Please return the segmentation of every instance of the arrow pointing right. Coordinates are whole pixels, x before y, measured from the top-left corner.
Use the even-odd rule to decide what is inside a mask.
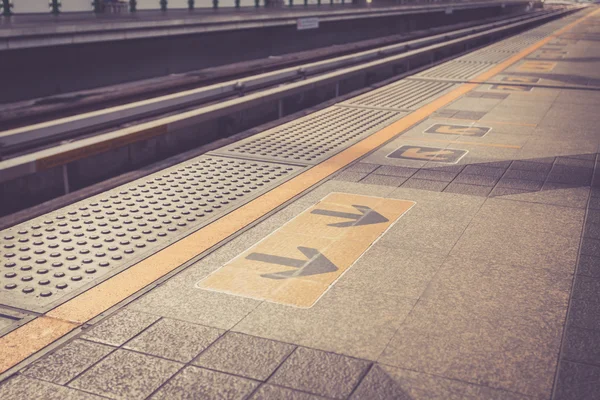
[[[252,253],[247,256],[246,259],[297,268],[296,270],[287,270],[279,272],[267,274],[262,274],[261,277],[272,279],[287,279],[302,276],[307,276],[327,273],[337,271],[338,267],[334,264],[316,249],[299,246],[297,248],[307,259],[305,260],[282,257],[261,253]]]
[[[350,219],[353,221],[350,221],[328,224],[328,226],[337,227],[345,227],[367,225],[388,222],[389,220],[385,217],[367,206],[357,205],[353,205],[353,207],[360,211],[360,214],[347,213],[320,209],[313,210],[311,214],[323,215]]]

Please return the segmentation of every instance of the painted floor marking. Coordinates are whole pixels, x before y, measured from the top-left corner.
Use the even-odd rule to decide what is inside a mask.
[[[533,77],[519,76],[506,76],[502,78],[503,83],[504,82],[517,83],[530,83],[532,84],[540,82],[540,78]]]
[[[468,150],[427,147],[421,146],[403,145],[391,153],[386,156],[389,158],[402,159],[433,162],[446,163],[456,163],[468,153]]]
[[[344,193],[331,193],[316,204],[303,212],[274,232],[196,284],[197,288],[273,302],[303,308],[311,307],[355,262],[381,235],[416,203],[412,201],[382,198]]]
[[[425,130],[424,133],[438,134],[467,136],[472,137],[482,137],[491,131],[492,127],[478,126],[455,125],[447,124],[434,124]]]
[[[548,72],[552,71],[557,64],[556,62],[540,61],[526,61],[515,69],[522,72]]]
[[[534,88],[530,86],[519,86],[509,85],[495,84],[497,85],[492,85],[489,89],[491,90],[495,90],[511,92],[531,92]]]
[[[479,86],[474,83],[465,83],[413,112],[281,185],[244,205],[218,220],[155,254],[42,316],[33,320],[0,338],[0,375],[16,366],[51,343],[61,338],[71,331],[123,301],[181,266],[295,197],[380,146],[397,137],[399,133],[421,122],[438,110]],[[550,35],[515,54],[473,79],[481,81],[488,80],[510,67],[530,54],[587,19],[599,13],[597,9],[555,31]]]

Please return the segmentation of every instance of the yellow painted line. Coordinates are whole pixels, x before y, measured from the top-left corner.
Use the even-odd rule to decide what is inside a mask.
[[[196,284],[197,288],[278,303],[308,309],[339,279],[372,244],[379,237],[396,221],[416,203],[409,201],[340,193],[332,193],[290,221],[273,233]]]
[[[16,365],[54,341],[63,337],[66,333],[119,303],[196,256],[216,245],[235,233],[356,160],[382,145],[431,115],[436,111],[477,87],[479,84],[465,83],[412,113],[355,144],[336,155],[242,206],[216,221],[85,292],[47,313],[45,317],[38,318],[18,328],[0,339],[0,374]],[[599,9],[586,15],[558,30],[553,34],[516,54],[475,78],[486,81],[584,20],[600,12]],[[42,332],[43,340],[27,340],[37,331]],[[15,345],[20,349],[14,352]],[[60,323],[61,329],[55,328]]]
[[[465,141],[454,141],[438,139],[427,138],[411,137],[404,137],[403,140],[410,140],[431,142],[451,144],[465,144],[474,146],[491,147],[501,148],[516,149],[521,149],[522,147],[517,145],[513,145],[490,143],[471,142]]]

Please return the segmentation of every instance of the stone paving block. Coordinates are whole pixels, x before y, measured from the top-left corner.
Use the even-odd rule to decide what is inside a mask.
[[[450,301],[465,307],[485,307],[497,317],[517,315],[523,316],[541,314],[552,320],[559,320],[564,319],[568,304],[572,281],[572,275],[568,273],[559,274],[554,271],[543,268],[524,268],[518,265],[508,265],[500,263],[493,263],[483,259],[458,258],[450,256],[445,261],[436,275],[431,281],[421,298],[429,301],[442,302]]]
[[[457,176],[453,183],[458,183],[493,187],[498,181],[498,178],[489,176],[481,175],[477,175],[467,174],[464,172]]]
[[[586,255],[588,255],[598,257],[600,256],[600,240],[594,239],[588,237],[584,237],[581,248],[581,254]]]
[[[410,370],[528,395],[539,398],[549,398],[552,390],[553,378],[561,343],[563,319],[557,321],[538,313],[523,316],[509,313],[499,316],[483,302],[473,306],[448,300],[444,302],[431,302],[421,299],[396,333],[377,362]]]
[[[98,396],[62,386],[31,378],[21,375],[17,375],[10,378],[0,384],[0,399],[5,400],[18,400],[33,399],[56,400],[99,400],[104,398]]]
[[[583,275],[579,275],[575,277],[575,283],[573,289],[572,297],[585,299],[591,301],[600,302],[600,279]]]
[[[568,323],[581,328],[589,329],[600,330],[600,305],[598,302],[576,297],[571,300],[569,311],[569,319]]]
[[[388,186],[397,187],[404,183],[407,178],[389,175],[370,174],[360,181],[360,183],[370,184],[377,185],[383,185]]]
[[[409,400],[476,400],[480,399],[495,400],[524,400],[530,397],[459,381],[446,379],[431,375],[380,365],[374,365],[349,399],[354,400],[386,400],[390,399]]]
[[[158,358],[123,350],[117,350],[72,382],[69,386],[114,399],[144,399],[163,384],[181,368],[182,364],[177,363]]]
[[[120,310],[120,312],[95,326],[85,333],[82,337],[86,339],[115,346],[120,346],[142,331],[150,325],[159,319],[159,317],[145,313],[141,313],[127,309]]]
[[[127,343],[124,347],[130,349],[156,356],[186,363],[190,361],[222,335],[225,331],[217,329],[194,324],[187,322],[171,319],[163,318],[136,337]]]
[[[600,240],[600,224],[596,224],[587,222],[585,227],[584,234],[584,236],[593,239]]]
[[[229,332],[200,355],[193,363],[194,365],[263,381],[267,379],[274,371],[296,347],[292,345],[233,332]]]
[[[465,165],[456,164],[450,165],[441,165],[438,163],[431,162],[427,164],[426,165],[426,166],[422,168],[422,170],[433,171],[438,171],[452,173],[457,174],[464,170],[465,166]]]
[[[547,172],[543,171],[533,171],[517,169],[510,169],[505,173],[503,178],[507,178],[525,180],[539,181],[542,182],[547,178]]]
[[[600,209],[596,210],[597,209],[589,209],[587,215],[586,219],[586,223],[591,223],[600,224]]]
[[[507,188],[495,187],[490,193],[490,197],[494,197],[507,196],[517,195],[526,193],[530,193],[532,192],[527,190],[521,189]]]
[[[553,161],[549,163],[538,160],[517,160],[513,161],[510,167],[511,170],[520,170],[547,173],[551,170],[554,159],[551,160]]]
[[[554,400],[597,400],[600,392],[600,367],[584,364],[565,361],[561,361],[557,377],[556,390]]]
[[[596,257],[583,255],[580,255],[578,267],[578,274],[600,278],[600,257]]]
[[[374,246],[357,261],[353,268],[346,272],[341,280],[335,285],[339,288],[352,288],[357,291],[367,292],[372,291],[381,294],[393,295],[416,299],[420,298],[423,292],[440,267],[445,257],[444,255],[397,249],[392,247]]]
[[[567,184],[576,185],[589,186],[591,181],[592,175],[588,174],[583,175],[578,173],[556,173],[552,172],[547,176],[547,181],[550,182]]]
[[[344,399],[349,396],[371,364],[366,361],[306,348],[298,348],[284,363],[269,380],[270,383],[337,399]]]
[[[408,188],[425,190],[441,192],[448,184],[445,182],[426,180],[410,178],[401,186],[404,188]]]
[[[287,388],[274,385],[267,384],[263,384],[254,394],[251,398],[253,400],[283,400],[281,399],[290,400],[325,400],[325,398],[320,396],[313,395],[308,393],[298,391]]]
[[[438,171],[431,169],[421,169],[412,177],[416,179],[434,180],[432,181],[451,182],[457,175],[457,173],[451,172],[442,171]]]
[[[263,303],[233,328],[234,331],[264,338],[290,343],[365,359],[374,359],[378,357],[404,319],[410,312],[416,300],[377,292],[376,288],[348,287],[339,287],[336,283],[310,308],[298,308],[267,302]]]
[[[584,329],[574,326],[567,326],[565,336],[565,340],[563,352],[563,359],[570,361],[596,365],[600,367],[600,331],[596,330]]]
[[[247,399],[250,395],[258,386],[259,382],[218,372],[190,366],[184,369],[156,392],[151,398],[152,400],[191,399],[206,400],[229,399]]]
[[[507,188],[524,190],[531,191],[537,191],[541,189],[543,184],[542,181],[536,181],[520,179],[513,179],[504,177],[498,181],[497,187],[502,188]]]
[[[600,197],[592,197],[590,200],[589,204],[589,208],[597,210],[598,209],[600,209]]]
[[[463,194],[467,195],[487,197],[492,191],[492,187],[475,185],[466,184],[458,183],[450,183],[444,190],[444,192]]]
[[[488,176],[494,178],[499,178],[505,173],[506,169],[504,168],[500,168],[487,166],[476,164],[471,164],[473,165],[468,165],[464,168],[463,172],[464,174],[477,175]]]
[[[370,173],[380,167],[378,164],[364,163],[359,162],[359,163],[354,164],[349,167],[345,169],[345,171],[359,173]]]
[[[452,251],[454,256],[477,258],[509,264],[536,267],[542,265],[553,270],[573,273],[579,246],[579,238],[583,224],[584,210],[536,203],[519,202],[495,198],[487,200],[466,230]],[[554,218],[547,218],[550,214]]]
[[[221,329],[230,329],[259,304],[258,300],[198,289],[188,281],[184,279],[179,280],[175,278],[147,294],[133,303],[129,308],[159,315],[166,316]],[[203,272],[202,277],[206,276],[208,272]],[[232,256],[239,255],[236,251]]]
[[[587,169],[593,168],[594,166],[595,154],[591,154],[587,155],[584,155],[564,157],[557,157],[555,162],[555,166],[566,166],[579,167]],[[594,158],[589,158],[593,156]]]
[[[113,347],[81,340],[74,340],[39,360],[25,370],[23,374],[31,377],[64,385],[115,349]]]
[[[415,168],[396,166],[389,165],[385,165],[380,167],[375,172],[380,175],[390,175],[408,178],[415,174],[419,169]]]
[[[367,173],[363,172],[362,172],[343,171],[334,176],[334,180],[350,182],[358,182],[362,179],[367,176]]]

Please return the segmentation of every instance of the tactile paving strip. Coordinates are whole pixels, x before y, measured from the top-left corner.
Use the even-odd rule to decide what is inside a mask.
[[[412,111],[440,96],[455,86],[453,83],[406,79],[397,82],[367,93],[349,100],[340,105],[355,106],[377,109],[405,111]]]
[[[112,190],[0,232],[0,304],[38,312],[42,312],[111,276],[156,251],[276,186],[302,170],[299,166],[242,160],[204,155]]]
[[[470,61],[452,61],[414,75],[414,79],[419,77],[428,78],[459,80],[467,80],[478,75],[482,72],[492,67],[494,65],[488,62]]]
[[[403,112],[333,106],[306,116],[225,147],[213,153],[239,157],[311,164],[316,164],[328,158],[405,115]]]

